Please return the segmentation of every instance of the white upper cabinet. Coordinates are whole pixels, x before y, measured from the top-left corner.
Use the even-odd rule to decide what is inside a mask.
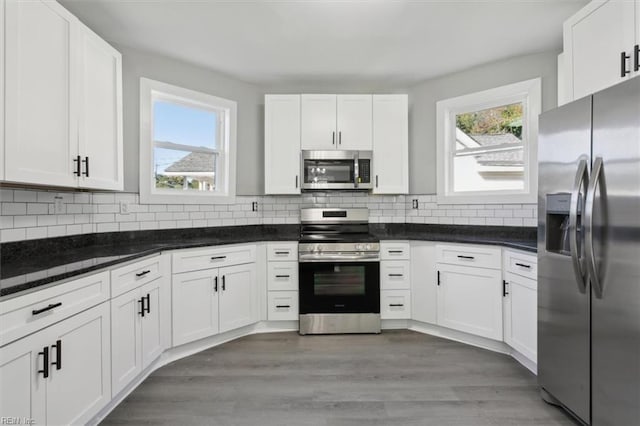
[[[316,94],[302,94],[301,99],[301,149],[306,150],[372,150],[372,95],[338,95]]]
[[[78,179],[73,173],[75,169],[74,161],[77,157],[78,130],[77,125],[77,44],[73,42],[77,37],[77,20],[56,2],[8,0],[6,4],[6,58],[5,92],[6,126],[5,155],[5,179],[9,181],[60,186],[77,186]]]
[[[409,179],[408,166],[408,97],[404,94],[398,95],[373,95],[373,163],[374,183],[373,194],[408,194]]]
[[[4,123],[5,119],[4,108],[5,93],[4,89],[5,75],[5,54],[0,52],[0,181],[5,179],[4,164],[5,129]],[[0,25],[2,28],[6,28],[5,15],[5,0],[0,0]],[[5,31],[0,31],[0,46],[3,46],[3,51],[6,51],[5,47]]]
[[[6,121],[5,135],[4,180],[15,182],[45,185],[107,189],[122,189],[122,109],[121,60],[120,54],[95,35],[55,1],[40,0],[30,1],[7,0],[5,14],[5,90],[4,105]]]
[[[615,84],[627,78],[640,74],[640,59],[636,53],[636,46],[640,40],[640,1],[598,0],[590,3],[564,23],[564,69],[560,70],[560,76],[565,78],[560,84],[566,86],[566,102],[586,96]]]
[[[364,95],[337,95],[337,148],[343,150],[372,150],[372,95]]]
[[[300,95],[265,95],[265,194],[300,194],[300,112],[301,108],[300,101]]]
[[[83,166],[80,186],[99,189],[116,190],[123,190],[123,151],[122,128],[122,73],[121,54],[85,26],[81,26],[79,31],[80,43],[79,54],[81,67],[79,93],[80,100],[79,143],[78,152],[82,156]]]

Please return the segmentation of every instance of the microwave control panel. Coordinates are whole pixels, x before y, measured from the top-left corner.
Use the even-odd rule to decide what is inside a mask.
[[[358,170],[359,176],[359,183],[369,183],[371,182],[371,178],[370,174],[371,174],[370,168],[371,160],[367,159],[361,159],[363,160],[359,160],[359,172]]]

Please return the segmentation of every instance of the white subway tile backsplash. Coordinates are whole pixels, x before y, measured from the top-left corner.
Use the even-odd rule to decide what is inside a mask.
[[[115,202],[115,194],[111,193],[94,193],[93,196],[93,203],[96,204],[114,204]]]
[[[0,190],[0,202],[12,202],[13,200],[14,194],[14,190],[2,188]]]
[[[25,215],[27,211],[27,203],[6,202],[2,202],[1,213],[3,216],[8,215]]]

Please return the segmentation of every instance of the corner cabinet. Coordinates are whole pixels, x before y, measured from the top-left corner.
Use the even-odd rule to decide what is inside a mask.
[[[301,168],[300,143],[300,95],[265,95],[265,186],[265,194],[300,194],[300,175]]]
[[[409,190],[408,153],[408,95],[401,94],[399,95],[373,95],[373,167],[374,181],[373,194],[407,194]]]
[[[4,180],[13,182],[70,187],[121,190],[123,186],[122,155],[122,96],[121,55],[92,32],[57,2],[42,0],[27,1],[5,0],[5,52],[4,97],[5,127]]]
[[[588,4],[564,23],[564,49],[559,66],[559,84],[565,87],[564,91],[566,99],[561,99],[559,103],[567,103],[611,86],[626,79],[640,74],[640,0],[621,1],[617,0],[597,0]]]

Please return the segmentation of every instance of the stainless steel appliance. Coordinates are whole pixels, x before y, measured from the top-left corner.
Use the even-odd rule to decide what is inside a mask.
[[[326,151],[316,151],[302,150],[302,181],[301,190],[366,190],[372,188],[372,151],[342,151],[338,150]]]
[[[380,333],[380,287],[379,264],[379,241],[369,234],[368,221],[368,210],[364,208],[341,209],[333,208],[322,209],[316,208],[301,209],[301,236],[299,246],[299,334],[366,333]]]
[[[541,115],[539,143],[538,311],[539,331],[538,374],[543,396],[547,401],[561,405],[583,423],[596,426],[617,425],[640,425],[640,78],[634,78],[613,87]]]

